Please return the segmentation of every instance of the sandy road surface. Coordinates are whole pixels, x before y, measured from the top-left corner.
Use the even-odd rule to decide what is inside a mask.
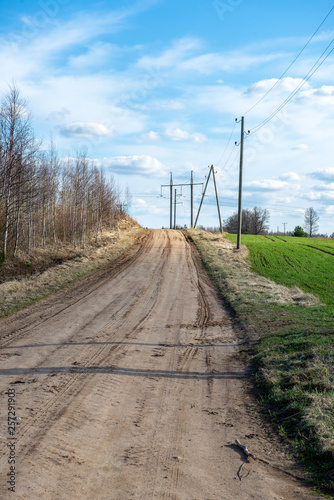
[[[101,273],[77,286],[0,323],[2,346],[0,361],[1,420],[0,497],[29,500],[86,499],[110,500],[159,499],[212,500],[217,499],[307,499],[316,497],[293,476],[295,467],[287,465],[265,432],[248,391],[247,373],[238,356],[238,340],[230,321],[200,265],[196,254],[179,231],[151,230],[127,257],[113,271]],[[7,491],[8,456],[7,389],[15,389],[16,414],[19,418],[15,433],[16,484],[14,493]],[[246,464],[244,453],[232,444],[237,438],[261,459]]]

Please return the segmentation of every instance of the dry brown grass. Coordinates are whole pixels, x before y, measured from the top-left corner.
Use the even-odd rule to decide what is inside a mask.
[[[8,280],[0,284],[0,317],[11,313],[36,301],[93,272],[106,266],[131,247],[137,237],[143,230],[138,224],[127,220],[121,222],[119,231],[106,231],[101,234],[97,241],[92,241],[83,249],[67,247],[39,250],[33,257],[35,273],[31,275]],[[21,259],[25,257],[21,255]]]
[[[297,287],[289,288],[276,283],[251,271],[248,257],[249,253],[247,248],[241,244],[241,249],[237,250],[235,244],[224,238],[224,235],[197,230],[188,230],[188,234],[193,238],[200,251],[205,258],[209,258],[211,262],[217,270],[215,278],[219,280],[224,280],[228,288],[232,300],[238,300],[242,297],[243,302],[251,304],[255,298],[263,302],[270,304],[288,305],[293,304],[307,306],[318,304],[319,300],[314,295],[304,292]]]

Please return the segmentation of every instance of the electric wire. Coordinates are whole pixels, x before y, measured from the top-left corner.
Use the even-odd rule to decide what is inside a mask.
[[[231,133],[225,148],[223,153],[221,157],[217,163],[216,162],[217,167],[222,160],[223,159],[226,152],[230,143],[232,137],[235,129],[236,123],[234,123]]]
[[[323,25],[334,9],[334,4],[323,20],[316,30],[304,46],[293,60],[291,63],[278,79],[276,81],[271,88],[269,88],[265,94],[250,108],[244,113],[244,116],[254,109],[258,104],[263,101],[268,94],[273,90],[282,79],[304,51],[316,35]]]
[[[334,50],[334,48],[331,49],[329,53],[326,53],[331,46],[334,42],[334,37],[309,71],[298,85],[278,108],[262,122],[253,129],[249,135],[253,135],[256,133],[273,118],[278,114],[299,91],[310,79],[314,74],[322,65],[332,53]],[[327,55],[324,57],[325,54]]]

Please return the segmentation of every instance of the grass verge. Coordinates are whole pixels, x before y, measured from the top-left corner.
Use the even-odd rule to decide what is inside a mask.
[[[93,243],[82,250],[77,249],[74,257],[63,259],[62,263],[58,265],[50,265],[47,269],[27,277],[12,279],[4,282],[0,284],[0,317],[10,316],[9,315],[33,304],[57,291],[66,287],[108,265],[131,248],[135,240],[144,230],[138,224],[132,225],[127,224],[123,230],[112,232],[104,232],[99,239],[97,244]],[[50,262],[54,259],[47,258]]]
[[[317,286],[320,284],[325,292],[318,296],[301,290],[302,284],[297,280],[288,282],[289,287],[284,286],[283,268],[296,265],[290,253],[290,263],[285,266],[281,263],[280,284],[265,276],[273,266],[256,266],[254,255],[262,252],[263,261],[272,259],[273,248],[268,246],[266,252],[263,245],[254,250],[249,244],[250,250],[244,247],[238,252],[233,243],[220,235],[197,230],[188,230],[187,233],[198,249],[207,272],[236,316],[249,342],[249,357],[262,404],[280,435],[288,440],[295,457],[303,462],[310,482],[333,496],[334,490],[334,313],[332,298],[327,292],[325,272],[323,283],[318,283],[322,275],[318,275]],[[295,260],[303,263],[303,249],[295,249]],[[282,243],[280,249],[274,248],[278,256],[291,251]],[[327,254],[311,250],[316,257]],[[312,261],[306,265],[319,265]],[[308,286],[304,290],[314,291]]]

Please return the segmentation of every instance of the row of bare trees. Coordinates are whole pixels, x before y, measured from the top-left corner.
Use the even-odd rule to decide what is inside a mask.
[[[112,180],[107,180],[103,170],[98,168],[82,151],[75,157],[60,161],[52,140],[48,151],[42,149],[41,141],[36,140],[32,127],[31,117],[26,101],[22,99],[17,88],[13,84],[1,101],[0,112],[0,248],[1,259],[11,256],[15,257],[20,249],[29,253],[35,248],[61,242],[84,247],[88,237],[97,237],[104,227],[113,225],[119,214],[120,208],[118,192]]]

